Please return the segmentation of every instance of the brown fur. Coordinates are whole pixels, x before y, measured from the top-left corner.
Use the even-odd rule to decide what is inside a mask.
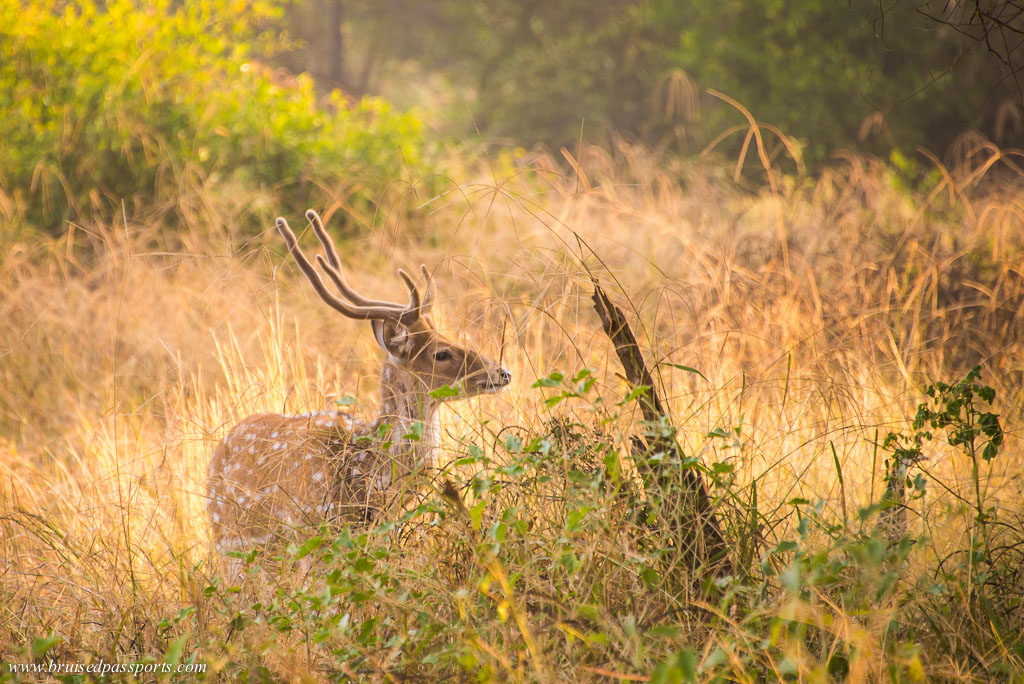
[[[337,270],[331,274],[324,260],[317,259],[342,291],[355,305],[333,297],[308,271],[309,263],[297,250],[294,236],[284,223],[283,231],[294,256],[325,301],[352,318],[370,318],[377,341],[388,355],[381,372],[381,414],[369,424],[342,412],[326,411],[298,416],[259,414],[248,417],[232,428],[216,449],[209,464],[207,492],[214,542],[221,553],[286,538],[297,528],[333,521],[371,520],[404,487],[409,476],[436,466],[435,455],[439,437],[437,409],[441,401],[430,394],[445,385],[459,388],[458,399],[501,390],[511,381],[508,371],[475,351],[457,345],[438,334],[427,312],[432,299],[429,283],[422,299],[409,278],[402,274],[412,293],[410,307],[366,300],[354,293]],[[422,424],[422,437],[412,438],[416,422]],[[334,246],[321,237],[330,256]]]

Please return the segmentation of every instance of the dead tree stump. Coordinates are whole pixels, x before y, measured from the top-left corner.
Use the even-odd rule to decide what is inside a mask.
[[[644,436],[633,437],[634,454],[648,497],[659,496],[662,500],[673,495],[671,484],[681,482],[680,511],[668,520],[659,521],[675,539],[685,540],[678,551],[686,555],[684,559],[691,568],[711,567],[726,574],[732,570],[727,545],[711,503],[707,487],[701,471],[695,467],[682,467],[681,472],[672,472],[671,468],[683,462],[682,450],[673,436],[667,436],[663,430],[647,429]],[[596,279],[592,279],[594,287],[593,302],[605,333],[612,342],[628,381],[632,386],[645,388],[638,398],[644,419],[650,427],[658,426],[667,417],[654,386],[653,378],[644,360],[636,339],[621,309],[613,305]],[[662,453],[662,458],[651,458]]]

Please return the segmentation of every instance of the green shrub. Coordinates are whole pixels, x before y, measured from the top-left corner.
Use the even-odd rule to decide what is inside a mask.
[[[721,152],[735,159],[747,130],[745,118],[731,106],[701,93],[712,88],[740,102],[760,123],[771,124],[803,143],[805,160],[814,167],[827,161],[832,151],[841,147],[885,156],[895,148],[910,153],[919,145],[941,153],[965,131],[976,129],[1003,146],[1019,146],[1022,132],[1005,113],[1020,100],[1013,63],[1001,63],[997,40],[991,50],[942,21],[956,21],[955,3],[797,0],[725,0],[711,3],[694,0],[569,0],[545,3],[492,0],[484,5],[447,0],[432,3],[396,0],[388,3],[345,2],[350,41],[365,54],[388,54],[396,61],[415,59],[474,91],[473,122],[487,136],[507,136],[527,146],[541,140],[552,148],[577,146],[579,141],[601,141],[608,128],[649,145],[665,145],[682,152],[698,152],[732,126],[741,127],[722,145]],[[395,13],[415,17],[416,21],[393,22]],[[1016,17],[1008,19],[1007,31],[1017,32]]]
[[[278,3],[265,1],[193,3],[113,1],[104,3],[0,0],[0,181],[0,185],[35,226],[53,231],[70,221],[125,205],[130,210],[173,198],[185,182],[230,179],[256,189],[272,185],[300,211],[313,199],[310,193],[345,176],[371,188],[401,174],[403,166],[420,164],[420,127],[415,115],[393,112],[385,101],[370,98],[352,105],[335,92],[321,108],[310,78],[277,79],[252,56],[271,50],[278,36],[265,27],[279,12]]]

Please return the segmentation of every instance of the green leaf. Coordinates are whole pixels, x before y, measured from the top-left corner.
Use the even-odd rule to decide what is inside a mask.
[[[678,625],[666,625],[655,625],[646,632],[649,636],[673,639],[679,636],[682,630]]]
[[[374,632],[378,619],[379,618],[374,617],[367,620],[361,625],[357,638],[357,642],[364,646],[366,646],[376,641]]]
[[[696,654],[691,648],[687,647],[657,666],[651,675],[651,684],[680,684],[684,682],[691,682],[696,680],[696,667],[698,660]]]
[[[481,526],[483,513],[485,508],[485,501],[479,501],[469,509],[470,518],[473,530],[478,531]]]
[[[558,562],[567,570],[571,573],[573,573],[580,567],[580,562],[574,551],[571,549],[567,549],[562,552]]]
[[[306,557],[313,551],[320,548],[323,544],[324,540],[322,536],[317,535],[307,540],[300,546],[294,549],[292,555],[294,559],[298,560]]]
[[[38,637],[33,640],[31,650],[34,658],[41,658],[48,652],[58,643],[63,639],[60,636],[51,632],[46,637]]]
[[[174,666],[180,662],[183,649],[189,638],[188,633],[176,639],[172,640],[164,656],[163,662]]]
[[[375,564],[373,560],[365,556],[360,556],[352,563],[352,567],[355,572],[362,573],[367,573],[373,570]]]
[[[577,372],[577,374],[570,380],[574,383],[578,383],[587,378],[590,378],[592,375],[592,371],[588,368],[584,368]]]
[[[476,475],[471,482],[471,487],[474,497],[480,498],[489,491],[493,482],[492,478],[480,475]]]
[[[631,390],[623,399],[619,404],[623,405],[633,401],[640,397],[648,395],[651,388],[649,385],[635,385]]]
[[[985,461],[991,461],[998,454],[998,450],[994,443],[990,441],[983,450],[982,457]]]
[[[459,655],[457,659],[458,664],[468,671],[473,672],[478,671],[479,662],[475,654],[471,651],[467,649],[462,651]]]
[[[656,588],[661,584],[662,576],[653,568],[647,565],[640,573],[640,577],[646,586],[652,589]]]
[[[605,471],[608,477],[613,483],[617,483],[619,479],[621,471],[621,466],[618,453],[615,449],[609,449],[604,455],[602,460],[605,467]]]
[[[571,397],[572,395],[564,393],[558,395],[550,397],[544,400],[544,406],[549,409],[560,403],[566,399]]]
[[[527,468],[524,464],[518,462],[497,468],[495,472],[513,477],[517,477],[526,472]]]
[[[357,403],[357,399],[353,396],[349,395],[345,395],[335,400],[334,404],[341,406],[352,406]]]
[[[780,542],[773,550],[774,553],[784,553],[796,550],[800,546],[794,541],[789,540],[785,540]]]
[[[527,453],[533,453],[548,454],[551,449],[551,443],[548,439],[544,439],[540,437],[534,437],[529,443],[522,448],[522,452]]]
[[[508,527],[507,523],[499,521],[492,525],[489,531],[489,536],[499,543],[499,544],[505,542]]]
[[[665,365],[697,375],[707,382],[711,383],[706,376],[701,372],[695,368],[684,365],[677,364],[671,363],[665,363]]]
[[[464,465],[470,465],[478,463],[486,463],[489,461],[480,447],[470,444],[467,449],[468,455],[458,459],[455,461],[455,465],[459,466]]]
[[[553,372],[547,376],[536,380],[531,386],[531,388],[546,388],[559,387],[564,379],[564,375],[559,372]]]
[[[989,437],[1001,436],[1002,430],[998,417],[998,415],[991,413],[984,413],[979,416],[978,423],[982,430],[983,434]]]
[[[403,439],[407,439],[415,441],[421,441],[424,431],[424,424],[420,421],[414,421],[410,426],[408,434],[403,435]]]
[[[457,396],[461,393],[458,388],[447,385],[444,385],[430,392],[432,398],[441,400]]]
[[[695,681],[696,677],[696,668],[698,661],[696,654],[691,648],[687,647],[680,651],[677,657],[677,665],[681,671],[683,676],[683,680],[688,682]]]
[[[583,520],[588,512],[590,512],[593,508],[584,506],[574,510],[568,511],[565,528],[567,533],[571,533],[575,531]]]

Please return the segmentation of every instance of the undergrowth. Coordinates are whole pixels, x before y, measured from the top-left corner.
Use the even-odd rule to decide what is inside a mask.
[[[332,317],[287,264],[274,231],[241,238],[226,209],[234,198],[207,195],[176,237],[126,215],[121,225],[84,225],[58,237],[6,238],[0,261],[0,427],[0,655],[4,662],[203,662],[212,680],[821,681],[1020,680],[1024,672],[1020,415],[1022,411],[1024,263],[1018,179],[993,149],[982,165],[946,172],[907,189],[881,162],[854,158],[814,179],[773,175],[771,187],[753,190],[712,161],[684,165],[625,145],[570,155],[571,174],[545,155],[502,154],[479,167],[455,155],[446,163],[459,184],[406,229],[382,222],[372,235],[351,236],[341,251],[349,277],[368,292],[398,291],[394,265],[436,264],[438,328],[470,339],[511,370],[515,381],[508,393],[444,409],[441,469],[416,482],[410,506],[369,526],[313,529],[292,546],[241,552],[237,577],[210,551],[203,496],[208,453],[232,423],[257,411],[303,412],[345,401],[372,415],[377,352],[365,328]],[[597,276],[634,322],[669,415],[654,424],[639,420],[639,390],[626,385],[590,304],[591,275]],[[695,471],[705,480],[728,551],[726,566],[694,544],[684,477]],[[679,450],[637,450],[637,435],[659,435]]]

